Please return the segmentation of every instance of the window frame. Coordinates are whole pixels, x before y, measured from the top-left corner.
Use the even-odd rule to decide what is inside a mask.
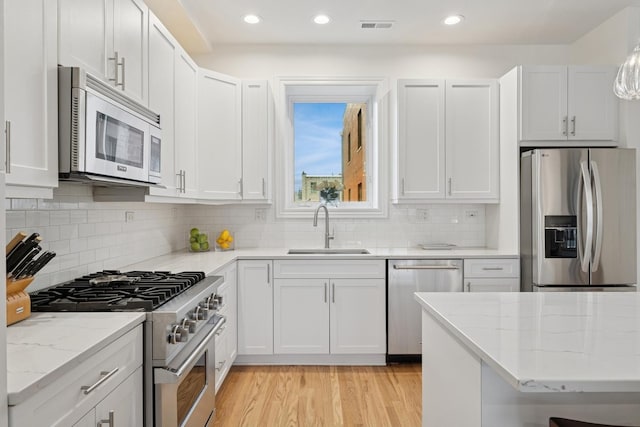
[[[274,96],[276,111],[275,178],[275,192],[276,218],[307,218],[318,206],[320,202],[298,203],[294,202],[294,156],[293,107],[296,102],[325,102],[366,103],[367,152],[367,202],[341,201],[338,207],[330,206],[332,217],[345,218],[388,218],[389,121],[388,86],[387,78],[360,78],[356,77],[344,78],[312,77],[284,77],[276,79],[277,92]]]

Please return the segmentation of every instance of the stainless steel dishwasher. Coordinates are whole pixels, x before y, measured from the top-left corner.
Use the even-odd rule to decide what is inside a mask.
[[[388,278],[387,337],[388,341],[387,352],[387,362],[415,361],[421,359],[421,343],[422,339],[421,330],[421,309],[418,303],[414,298],[414,292],[463,292],[463,261],[459,259],[437,260],[388,260]]]

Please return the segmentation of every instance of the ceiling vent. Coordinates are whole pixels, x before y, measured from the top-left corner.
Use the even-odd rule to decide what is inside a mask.
[[[388,29],[393,27],[394,21],[361,21],[361,29]]]

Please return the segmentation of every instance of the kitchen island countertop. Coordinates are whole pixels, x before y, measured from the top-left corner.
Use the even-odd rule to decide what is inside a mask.
[[[33,313],[29,318],[7,327],[7,382],[8,402],[10,406],[19,404],[38,391],[57,380],[84,361],[144,321],[145,313],[135,312],[81,313],[65,312],[45,313],[47,312]]]
[[[640,293],[623,292],[416,293],[415,298],[422,308],[423,427],[447,425],[474,427],[547,427],[549,417],[577,419],[595,423],[621,425],[637,425],[640,418]],[[456,411],[463,406],[466,411]]]

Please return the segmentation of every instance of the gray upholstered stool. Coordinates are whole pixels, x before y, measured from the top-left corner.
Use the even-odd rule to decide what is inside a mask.
[[[598,424],[580,421],[553,417],[549,419],[549,427],[622,427],[624,426],[605,424]]]

